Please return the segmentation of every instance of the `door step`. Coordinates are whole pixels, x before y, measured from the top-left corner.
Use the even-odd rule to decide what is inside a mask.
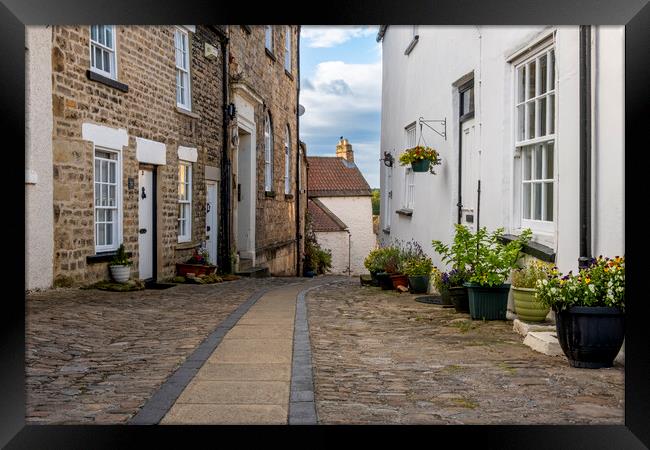
[[[252,267],[250,268],[244,269],[237,272],[236,271],[236,275],[242,276],[244,277],[259,278],[270,277],[270,272],[268,267]]]

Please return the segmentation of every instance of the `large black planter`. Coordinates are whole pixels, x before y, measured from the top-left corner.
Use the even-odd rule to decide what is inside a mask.
[[[469,301],[467,288],[463,286],[457,287],[452,287],[441,292],[441,296],[444,304],[453,304],[456,312],[461,313],[469,313]]]
[[[428,289],[429,282],[429,278],[428,274],[423,276],[408,276],[409,288],[411,293],[427,293]]]
[[[370,271],[371,279],[371,286],[379,287],[379,281],[377,277],[377,271]]]
[[[582,368],[598,368],[611,367],[623,343],[624,337],[624,314],[619,308],[609,307],[572,307],[566,310],[556,313],[556,326],[557,336],[561,347],[568,359],[571,366]]]
[[[390,274],[385,272],[379,272],[376,276],[380,286],[382,290],[392,290],[393,286],[392,282],[390,278]]]

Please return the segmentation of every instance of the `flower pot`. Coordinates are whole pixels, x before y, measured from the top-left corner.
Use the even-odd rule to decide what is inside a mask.
[[[473,319],[484,320],[505,320],[507,311],[508,295],[510,288],[510,284],[502,284],[494,287],[482,286],[472,283],[463,283],[468,288],[469,306],[470,317]]]
[[[567,357],[571,366],[582,368],[596,368],[611,367],[623,343],[624,337],[624,314],[619,308],[611,307],[573,307],[556,313],[556,328],[558,340],[563,351]]]
[[[370,271],[371,279],[371,286],[379,287],[379,281],[377,277],[377,271]]]
[[[402,286],[408,288],[408,276],[403,274],[394,274],[389,276],[394,289],[398,289],[398,286]]]
[[[378,281],[378,283],[382,290],[391,290],[393,289],[393,285],[390,278],[390,274],[385,272],[380,272],[376,274]]]
[[[371,275],[367,274],[363,274],[359,276],[360,278],[360,282],[361,286],[372,286],[372,280]]]
[[[423,159],[411,163],[411,165],[413,172],[425,172],[429,171],[431,161],[428,159]]]
[[[442,289],[441,295],[442,299],[443,305],[453,304],[456,312],[461,313],[469,313],[469,303],[468,292],[467,288],[463,286],[453,287],[446,289]]]
[[[422,276],[408,276],[409,289],[411,293],[427,293],[428,289],[429,281],[429,275],[424,275]]]
[[[515,307],[515,312],[520,320],[528,322],[540,322],[544,321],[551,308],[543,306],[535,297],[535,289],[531,288],[519,288],[512,286],[511,289],[512,290]]]
[[[119,283],[125,283],[129,280],[130,274],[130,267],[127,265],[109,265],[110,269],[111,275],[114,280]]]
[[[176,263],[177,276],[185,276],[191,273],[196,276],[203,275],[208,275],[216,272],[217,266],[213,265],[194,264],[180,263]]]

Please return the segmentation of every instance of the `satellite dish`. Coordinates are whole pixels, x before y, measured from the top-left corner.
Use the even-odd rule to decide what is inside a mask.
[[[304,106],[299,104],[298,111],[298,115],[301,116],[305,113],[305,109]]]

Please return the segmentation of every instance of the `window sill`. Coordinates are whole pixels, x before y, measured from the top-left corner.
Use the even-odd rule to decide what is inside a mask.
[[[285,71],[285,75],[291,79],[293,82],[294,78],[293,76],[285,67],[284,73]]]
[[[175,250],[185,250],[195,248],[200,246],[200,242],[196,241],[197,242],[188,241],[184,241],[186,242],[180,242],[176,245]]]
[[[176,112],[196,119],[200,118],[201,117],[197,114],[189,110],[176,106]]]
[[[413,215],[413,210],[411,209],[403,208],[395,211],[397,214],[405,216],[410,217]]]
[[[265,52],[267,56],[271,58],[274,62],[278,60],[276,58],[272,51],[265,47]]]
[[[545,245],[535,242],[530,241],[529,243],[524,245],[521,250],[524,253],[546,262],[555,262],[556,256],[554,249]],[[515,240],[520,236],[510,234],[506,234],[501,237],[500,241],[504,244]]]
[[[87,71],[87,78],[92,81],[95,81],[108,86],[116,89],[122,92],[128,92],[128,85],[125,84],[118,81],[97,73],[89,69]]]
[[[112,261],[118,251],[110,251],[108,252],[101,252],[94,255],[88,255],[86,258],[86,263],[89,264],[108,262]],[[132,252],[126,252],[127,257],[132,258]]]
[[[273,191],[265,191],[265,197],[270,198],[274,198],[276,197],[276,193]]]
[[[294,195],[292,194],[284,194],[285,201],[286,200],[292,200],[294,197]]]
[[[419,35],[415,35],[412,40],[407,47],[404,53],[404,54],[408,56],[419,41]]]

